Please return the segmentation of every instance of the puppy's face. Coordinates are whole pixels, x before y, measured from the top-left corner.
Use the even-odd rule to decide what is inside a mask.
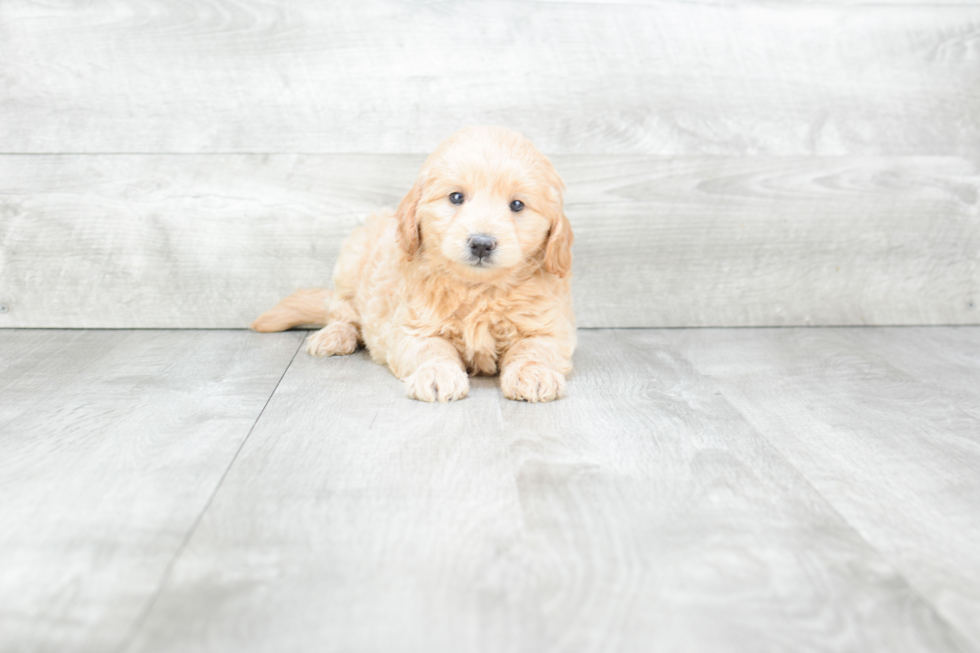
[[[509,158],[487,156],[488,152],[472,151],[455,151],[450,154],[450,160],[432,168],[416,214],[425,243],[439,250],[440,258],[455,265],[457,273],[475,276],[492,276],[517,267],[533,256],[545,241],[551,225],[548,214],[553,212],[553,201],[531,176],[523,163]]]
[[[550,162],[524,137],[505,129],[483,127],[466,129],[447,139],[427,160],[413,189],[399,207],[399,241],[412,257],[419,252],[426,262],[447,268],[456,275],[473,280],[500,278],[528,265],[542,265],[549,271],[562,276],[568,272],[572,234],[562,209],[563,184]]]

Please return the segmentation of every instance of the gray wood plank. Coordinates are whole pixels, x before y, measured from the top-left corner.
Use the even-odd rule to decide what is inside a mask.
[[[936,394],[963,411],[980,419],[980,329],[951,327],[943,328],[902,327],[875,329],[867,332],[857,331],[852,335],[862,347],[886,360],[887,364],[934,388]]]
[[[361,352],[348,357],[319,359],[298,355],[220,490],[187,555],[182,557],[130,650],[343,651],[469,651],[486,643],[492,648],[515,630],[514,621],[532,618],[507,609],[518,570],[502,563],[500,552],[519,549],[522,518],[507,450],[498,435],[501,427],[495,380],[476,380],[469,399],[446,406],[408,400],[400,382]]]
[[[646,159],[611,158],[595,163],[579,159],[560,167],[570,188],[569,214],[576,229],[576,308],[584,326],[752,326],[902,324],[977,324],[980,320],[980,225],[980,170],[976,161],[951,158],[786,157]]]
[[[723,395],[783,453],[867,541],[883,552],[922,595],[935,604],[943,617],[980,645],[980,553],[980,422],[975,395],[957,388],[960,383],[980,385],[978,368],[967,369],[975,354],[979,329],[935,329],[883,330],[878,329],[788,330],[742,330],[663,332],[656,339],[678,349],[717,384]],[[918,350],[944,353],[927,367],[921,383]]]
[[[345,3],[203,0],[191,3],[144,0],[128,2],[52,3],[29,0],[7,0],[0,5],[0,152],[427,152],[450,131],[474,123],[504,124],[524,132],[550,153],[750,154],[975,154],[980,146],[980,97],[975,92],[978,71],[975,44],[980,8],[976,3],[723,2],[557,3],[494,2],[410,3],[397,0]]]
[[[478,651],[890,651],[968,650],[968,645],[874,548],[870,547],[693,366],[648,332],[584,331],[568,398],[553,404],[528,406],[503,400],[494,380],[478,380],[468,400],[436,407],[406,400],[399,382],[361,353],[341,360],[297,357],[201,522],[128,651]]]
[[[579,326],[731,326],[861,324],[977,324],[980,320],[980,169],[976,160],[951,157],[697,157],[574,156],[554,158],[568,185],[567,212],[576,231],[574,290]],[[0,327],[97,327],[240,328],[295,288],[327,286],[342,239],[370,212],[396,204],[412,183],[422,156],[368,155],[54,156],[0,156],[0,299],[10,310],[0,314]]]
[[[268,338],[245,332],[4,331],[0,332],[0,649],[6,653],[91,651],[100,653],[117,650],[158,588],[165,571],[212,494],[297,349],[301,334],[290,333]]]

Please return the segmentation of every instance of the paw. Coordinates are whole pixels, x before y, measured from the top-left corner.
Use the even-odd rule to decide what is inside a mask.
[[[408,397],[423,401],[432,402],[445,402],[461,399],[467,396],[469,389],[469,381],[465,372],[456,365],[449,363],[440,363],[424,365],[404,380]]]
[[[357,329],[352,324],[339,322],[331,324],[315,333],[310,339],[307,345],[307,354],[318,357],[352,354],[357,348],[358,340]]]
[[[514,400],[532,402],[548,402],[559,398],[564,393],[565,379],[564,375],[545,364],[534,362],[527,362],[510,366],[504,370],[501,376],[501,386],[505,397]]]

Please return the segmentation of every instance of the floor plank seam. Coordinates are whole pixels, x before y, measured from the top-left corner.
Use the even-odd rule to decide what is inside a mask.
[[[130,631],[120,644],[117,653],[125,653],[133,643],[160,596],[177,562],[181,557],[221,488],[228,474],[233,467],[244,447],[264,413],[305,342],[306,334],[298,342],[297,347],[276,384],[270,393],[265,403],[228,464],[194,522],[189,529],[166,567],[156,590],[147,602],[144,608],[134,621]]]
[[[853,532],[854,536],[879,555],[892,569],[896,577],[904,581],[909,590],[925,604],[931,607],[937,619],[948,628],[949,632],[955,634],[962,644],[972,646],[978,645],[970,637],[949,620],[936,603],[922,592],[900,568],[894,561],[868,539],[861,530],[857,528],[819,488],[814,485],[798,466],[794,464],[758,425],[738,408],[729,398],[723,389],[716,385],[717,390],[733,410],[741,416],[772,449],[774,455],[779,457],[788,467],[794,471],[806,486],[810,487],[816,495],[822,498],[830,512],[835,515]]]

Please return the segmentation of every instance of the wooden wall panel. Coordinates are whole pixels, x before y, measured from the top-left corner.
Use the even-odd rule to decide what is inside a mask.
[[[975,161],[936,157],[894,158],[718,158],[701,157],[680,159],[614,159],[596,166],[594,158],[562,169],[574,193],[569,211],[577,228],[576,305],[584,326],[749,326],[920,324],[977,324],[980,320],[980,168]]]
[[[955,3],[717,2],[672,1],[631,3],[417,2],[382,0],[356,2],[273,2],[258,0],[107,0],[83,3],[6,0],[0,8],[0,152],[59,153],[102,152],[221,152],[424,153],[451,131],[468,124],[501,123],[526,133],[550,154],[899,154],[964,155],[980,150],[980,5]]]
[[[521,130],[557,161],[569,185],[568,210],[578,234],[575,292],[582,326],[636,326],[978,323],[980,226],[980,3],[695,1],[424,3],[390,0],[327,3],[250,0],[49,2],[8,0],[0,9],[0,326],[239,327],[294,287],[326,284],[343,237],[369,212],[396,203],[409,186],[423,154],[458,126],[493,122]]]
[[[980,318],[980,166],[975,160],[953,157],[693,157],[567,156],[554,159],[569,186],[566,209],[576,232],[574,290],[580,326],[729,326],[859,324],[978,324]],[[0,156],[0,300],[9,310],[0,314],[0,327],[115,327],[242,328],[261,311],[295,288],[327,285],[341,241],[371,211],[396,204],[410,186],[423,157],[412,155],[104,155]]]

